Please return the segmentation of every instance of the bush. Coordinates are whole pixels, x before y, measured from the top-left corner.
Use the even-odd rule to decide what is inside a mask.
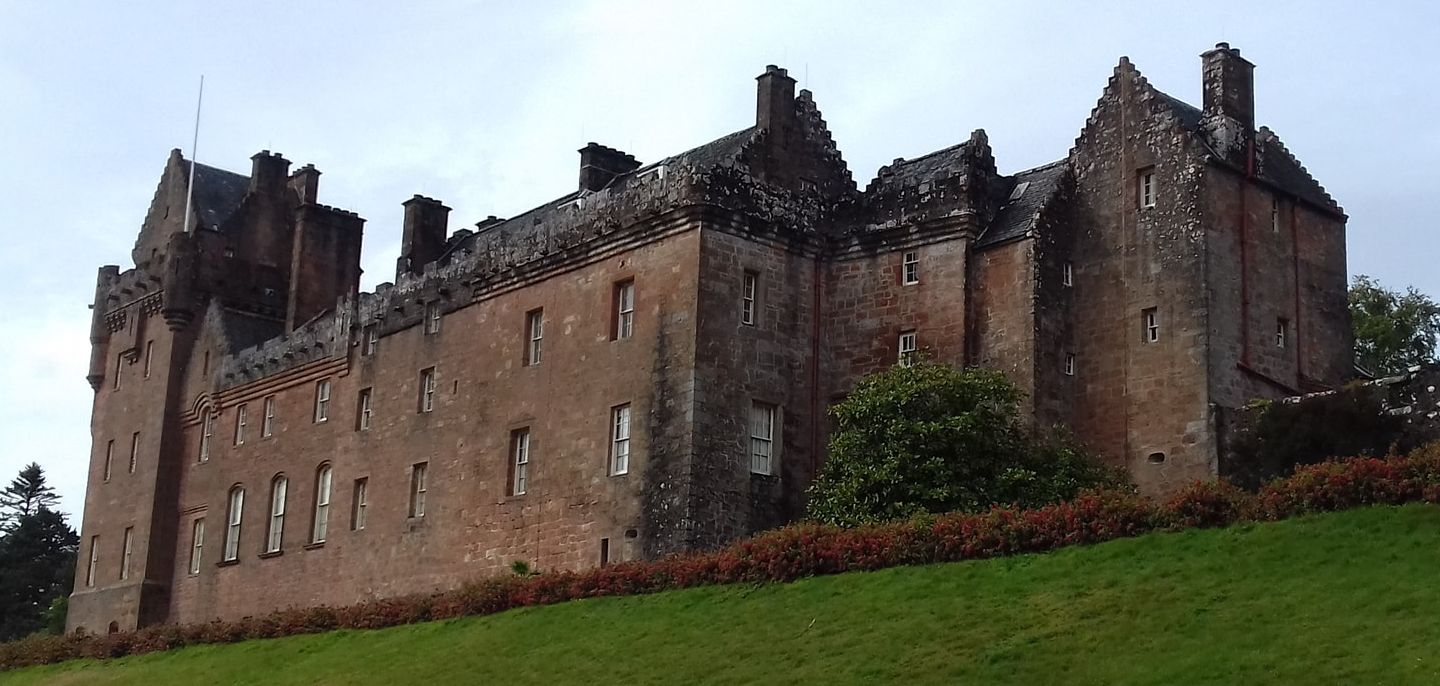
[[[1233,455],[1228,457],[1222,471],[1244,487],[1254,489],[1271,480],[1289,475],[1299,467],[1319,463],[1338,455],[1379,457],[1387,454],[1393,447],[1403,452],[1415,446],[1403,444],[1403,419],[1385,412],[1382,389],[1356,384],[1330,393],[1305,398],[1296,402],[1270,402],[1253,408],[1259,414],[1251,426],[1240,428],[1234,444]]]
[[[829,410],[836,424],[824,466],[809,491],[809,515],[819,522],[847,526],[898,520],[928,513],[983,510],[997,503],[1033,507],[1068,498],[1085,488],[1120,483],[1115,472],[1103,469],[1068,436],[1034,434],[1025,427],[1019,412],[1020,393],[998,371],[975,369],[959,370],[947,365],[925,362],[907,366],[897,366],[866,378],[846,399]]]
[[[1029,509],[996,506],[982,512],[959,512],[883,524],[846,528],[810,523],[770,531],[716,552],[676,555],[649,562],[630,562],[586,571],[502,576],[481,580],[447,592],[379,599],[343,608],[290,608],[261,617],[193,625],[165,625],[107,635],[36,635],[0,645],[0,670],[86,657],[108,658],[207,643],[222,643],[350,628],[380,628],[435,619],[491,614],[517,607],[557,603],[584,597],[637,594],[715,584],[785,582],[816,575],[1032,553],[1135,536],[1155,530],[1220,526],[1249,519],[1273,519],[1359,506],[1419,501],[1440,502],[1440,444],[1431,444],[1406,457],[1335,460],[1306,467],[1253,495],[1223,483],[1196,483],[1160,504],[1126,489],[1087,490],[1066,501]]]

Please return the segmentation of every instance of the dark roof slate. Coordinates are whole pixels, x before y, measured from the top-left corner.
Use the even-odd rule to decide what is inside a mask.
[[[1338,204],[1285,147],[1276,134],[1265,127],[1260,127],[1256,134],[1256,153],[1255,172],[1258,177],[1291,194],[1317,206],[1336,212],[1344,212]],[[1155,89],[1155,93],[1171,110],[1185,129],[1196,134],[1201,133],[1203,110]]]
[[[950,177],[967,169],[966,157],[969,142],[968,141],[909,160],[898,159],[894,162],[881,168],[867,190],[889,187],[913,187],[922,183]]]
[[[742,164],[744,150],[758,132],[757,127],[749,127],[721,137],[703,145],[639,168],[632,172],[617,177],[600,192],[621,193],[630,180],[648,174],[662,165],[681,164],[701,169],[722,166]],[[577,190],[510,218],[494,222],[468,235],[452,240],[440,259],[445,260],[458,251],[468,249],[482,236],[500,234],[508,240],[524,240],[544,226],[548,218],[567,209],[583,194]]]
[[[202,226],[214,229],[220,227],[238,207],[248,192],[250,179],[246,176],[203,164],[197,164],[194,176],[195,185],[193,199],[195,211]],[[184,170],[188,178],[190,162],[186,161]]]
[[[1058,193],[1066,167],[1066,160],[1061,160],[1015,174],[1009,192],[1013,195],[1015,189],[1022,184],[1027,184],[1019,197],[1006,201],[976,243],[978,249],[1026,236],[1034,227],[1040,213]]]

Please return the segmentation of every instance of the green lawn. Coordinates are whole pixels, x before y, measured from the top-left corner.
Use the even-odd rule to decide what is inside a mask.
[[[851,574],[776,586],[707,588],[639,597],[590,600],[499,615],[365,632],[355,631],[195,648],[99,663],[83,661],[0,674],[4,684],[379,684],[780,684],[805,683],[1024,684],[1440,684],[1440,507],[1370,508],[1270,524],[1150,536],[1035,556]]]

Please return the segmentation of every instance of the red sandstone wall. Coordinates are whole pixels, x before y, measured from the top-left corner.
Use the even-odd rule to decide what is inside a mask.
[[[791,246],[707,228],[703,233],[695,379],[695,463],[690,483],[694,525],[692,545],[703,549],[793,521],[804,513],[804,490],[809,486],[819,459],[816,443],[825,440],[811,421],[823,413],[826,402],[814,364],[825,334],[816,328],[815,311],[818,284],[815,260]],[[771,475],[751,474],[749,412],[753,400],[778,406],[776,468]],[[757,310],[753,326],[741,323],[741,286],[746,270],[758,274]]]
[[[1310,391],[1315,381],[1334,387],[1349,376],[1350,322],[1344,299],[1346,284],[1342,220],[1253,181],[1246,181],[1240,172],[1215,167],[1205,175],[1206,219],[1210,237],[1209,269],[1212,321],[1217,343],[1210,352],[1215,373],[1210,383],[1215,403],[1237,408],[1254,398],[1278,398]],[[1277,320],[1284,317],[1290,324],[1284,347],[1277,345]],[[1278,213],[1271,215],[1278,197]]]
[[[1076,173],[1074,322],[1077,363],[1074,427],[1079,437],[1129,471],[1143,490],[1156,493],[1214,475],[1213,429],[1206,390],[1208,330],[1205,287],[1205,233],[1199,223],[1198,160],[1189,137],[1143,85],[1143,79],[1126,62],[1116,72],[1071,154]],[[1153,166],[1159,186],[1156,207],[1139,208],[1137,182],[1139,170]],[[1163,328],[1159,342],[1143,340],[1142,310],[1156,308]]]
[[[897,363],[899,333],[910,328],[917,332],[920,352],[931,359],[961,365],[966,361],[965,294],[967,287],[969,239],[954,236],[938,242],[908,247],[903,242],[883,251],[845,254],[837,257],[827,271],[825,301],[826,351],[832,394],[844,395],[860,378]],[[906,285],[901,282],[901,259],[906,250],[919,251],[919,284]]]
[[[1036,392],[1036,330],[1035,307],[1036,285],[1034,269],[1034,240],[1020,240],[977,251],[971,260],[974,266],[972,303],[976,350],[972,360],[980,366],[999,370],[1026,395],[1026,403],[1029,407]]]
[[[694,292],[700,237],[692,230],[447,313],[440,333],[426,336],[418,325],[383,337],[374,358],[360,358],[353,349],[349,365],[318,362],[225,393],[208,464],[185,460],[173,569],[174,587],[170,621],[201,621],[215,616],[235,617],[290,605],[351,603],[369,597],[453,586],[464,580],[504,572],[514,560],[524,560],[543,569],[574,569],[598,564],[600,538],[609,538],[612,561],[639,556],[657,535],[652,504],[640,499],[658,461],[683,459],[688,433],[673,429],[691,390],[675,378],[693,365]],[[607,476],[610,408],[625,401],[632,405],[632,455],[629,475]],[[282,555],[262,559],[270,483],[277,472],[290,478]],[[329,536],[324,546],[307,548],[313,512],[315,469],[327,460],[335,469]],[[248,488],[238,564],[217,567],[223,545],[226,492],[236,482]],[[509,431],[522,425],[532,429],[530,487],[524,496],[507,496]],[[636,279],[636,315],[632,339],[610,341],[611,285],[623,277]],[[542,364],[523,367],[521,353],[525,313],[543,306],[546,320]],[[410,465],[429,462],[427,507],[424,519],[407,519]],[[368,525],[364,531],[350,532],[352,483],[361,476],[369,479]],[[187,574],[191,520],[206,518],[205,561],[198,576]],[[417,414],[419,371],[432,365],[438,370],[438,391],[432,413]],[[315,378],[328,374],[333,383],[330,420],[312,423]],[[374,388],[373,429],[355,431],[356,394],[363,387]],[[244,446],[232,446],[236,402],[249,402],[250,438]],[[275,436],[259,438],[263,395],[277,396]],[[190,456],[198,450],[199,417],[186,427]],[[656,454],[655,436],[666,440],[664,457]]]
[[[163,582],[168,578],[169,547],[152,548],[151,541],[168,539],[167,523],[155,521],[156,511],[167,506],[162,446],[167,440],[166,403],[173,380],[171,361],[176,341],[157,312],[145,314],[139,302],[121,308],[128,323],[112,333],[105,351],[107,361],[104,382],[95,394],[92,418],[92,448],[85,507],[80,527],[81,537],[68,625],[102,633],[112,621],[121,629],[129,629],[146,621],[163,599],[140,601],[144,581]],[[133,527],[129,578],[120,579],[124,528]],[[85,585],[92,537],[99,536],[99,552],[93,586]],[[114,444],[110,480],[104,479],[106,445],[112,440]],[[140,433],[134,473],[128,471],[133,433]],[[146,345],[150,345],[150,374],[145,376]],[[134,349],[133,358],[120,353]]]

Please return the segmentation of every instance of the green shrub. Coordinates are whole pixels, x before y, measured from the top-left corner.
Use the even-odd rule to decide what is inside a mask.
[[[1119,483],[1115,472],[1102,468],[1069,436],[1037,434],[1026,427],[1019,414],[1020,393],[997,371],[975,369],[959,370],[944,364],[924,362],[909,366],[897,366],[863,380],[848,398],[830,409],[835,426],[824,467],[809,491],[809,515],[820,522],[846,526],[897,520],[927,513],[982,510],[996,503],[1033,507],[1069,498],[1085,488]]]

